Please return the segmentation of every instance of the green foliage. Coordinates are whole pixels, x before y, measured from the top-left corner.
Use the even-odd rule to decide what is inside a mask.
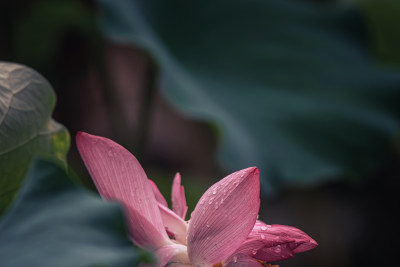
[[[96,48],[95,42],[98,38],[98,32],[93,13],[81,1],[71,0],[42,0],[34,2],[30,8],[26,10],[23,19],[20,19],[16,25],[14,41],[16,58],[17,62],[22,62],[38,70],[52,72],[52,65],[54,68],[56,58],[60,48],[64,44],[66,34],[74,34],[88,39],[92,42],[92,47]],[[52,75],[62,75],[57,72]],[[39,45],[26,45],[28,44],[41,44]]]
[[[377,57],[384,62],[400,66],[400,33],[398,29],[400,22],[400,2],[397,0],[363,0],[361,3],[368,25],[371,30],[372,40],[374,50]]]
[[[55,157],[61,160],[64,160],[69,147],[69,135],[67,130],[61,125],[51,119],[51,114],[55,104],[55,95],[49,83],[41,76],[36,72],[29,68],[17,64],[0,62],[0,174],[0,215],[4,212],[14,197],[20,186],[35,155],[40,155],[50,157]]]
[[[63,168],[56,164],[42,160],[36,160],[18,197],[8,212],[0,223],[0,266],[15,267],[26,266],[57,267],[111,266],[116,267],[125,266],[129,267],[136,266],[144,253],[135,249],[128,239],[125,230],[123,214],[120,207],[114,203],[106,202],[93,193],[76,186],[68,177]]]
[[[356,10],[340,5],[325,6],[295,1],[270,0],[264,1],[212,1],[190,2],[178,0],[165,2],[160,0],[142,1],[101,1],[101,20],[105,33],[113,40],[135,44],[149,51],[159,63],[163,72],[162,87],[167,98],[179,109],[190,116],[215,123],[221,131],[220,162],[231,171],[257,164],[269,184],[279,187],[298,185],[313,185],[347,175],[357,176],[376,167],[390,148],[394,137],[398,132],[398,102],[400,82],[400,73],[377,65],[370,56],[364,25],[360,15]]]

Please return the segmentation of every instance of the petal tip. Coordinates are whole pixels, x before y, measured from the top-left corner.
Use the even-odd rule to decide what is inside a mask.
[[[258,168],[256,167],[249,167],[249,168],[242,170],[247,174],[246,176],[247,178],[245,179],[254,179],[258,181],[258,185],[260,186],[260,172]]]
[[[314,247],[318,246],[318,244],[315,240],[311,238],[310,242],[310,246],[311,244],[312,248],[316,248]]]
[[[181,181],[181,177],[180,172],[177,172],[174,177],[174,180],[179,181],[180,184]]]
[[[259,176],[259,172],[260,173],[258,168],[254,166],[255,167],[250,167],[243,169],[237,172],[243,174],[244,174],[244,173],[248,175],[246,176],[252,175]],[[243,177],[242,175],[241,177]]]
[[[116,146],[121,147],[123,146],[121,146],[110,139],[108,139],[108,138],[90,134],[85,132],[79,131],[78,131],[76,135],[76,141],[78,148],[82,145],[85,144],[94,144],[100,142],[106,143],[108,145],[114,147]]]
[[[249,172],[250,173],[259,174],[260,173],[258,167],[253,166],[255,167],[250,167],[247,169]]]
[[[79,131],[76,133],[76,140],[80,140],[79,139],[84,133],[85,132]]]
[[[78,131],[76,135],[76,142],[80,142],[84,140],[83,139],[90,137],[96,137],[85,132],[79,131]]]

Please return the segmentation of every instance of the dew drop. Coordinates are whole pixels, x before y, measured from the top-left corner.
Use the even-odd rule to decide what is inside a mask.
[[[266,226],[261,226],[261,230],[265,230],[263,231],[267,230],[267,227]]]
[[[277,253],[280,253],[281,252],[281,248],[279,244],[275,249],[276,254]]]
[[[233,261],[235,264],[237,261],[237,256],[234,256]]]
[[[257,254],[257,250],[255,249],[252,250],[252,255],[256,255]]]
[[[262,233],[261,235],[261,238],[264,239],[265,239],[265,237]]]
[[[214,196],[217,192],[217,190],[215,189],[213,189],[212,193]]]

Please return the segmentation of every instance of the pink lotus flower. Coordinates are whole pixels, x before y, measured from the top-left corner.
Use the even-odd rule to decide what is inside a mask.
[[[77,136],[77,144],[79,151],[100,194],[103,198],[120,202],[124,207],[126,214],[130,238],[137,246],[154,251],[158,261],[156,266],[206,266],[253,267],[271,266],[267,263],[292,258],[295,253],[304,252],[317,246],[316,242],[305,233],[294,227],[279,225],[268,225],[261,221],[257,220],[260,203],[260,184],[259,171],[255,166],[231,174],[209,188],[203,195],[196,206],[189,221],[185,221],[187,209],[186,201],[180,175],[176,174],[172,188],[172,210],[169,209],[167,203],[155,184],[148,178],[136,158],[123,147],[108,139],[79,132]]]

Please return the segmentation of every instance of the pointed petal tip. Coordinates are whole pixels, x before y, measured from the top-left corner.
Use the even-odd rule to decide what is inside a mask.
[[[178,183],[180,184],[181,182],[181,176],[179,172],[177,172],[174,177],[174,178],[173,182]]]
[[[318,244],[315,240],[310,237],[309,238],[309,239],[307,243],[304,247],[304,251],[310,250],[318,246]]]
[[[313,249],[318,246],[318,243],[313,239],[309,237],[310,238],[302,243],[298,244],[298,246],[293,249],[294,254],[295,253],[299,253],[308,251],[312,249]]]
[[[245,174],[246,177],[251,176],[259,177],[260,175],[259,169],[258,168],[254,166],[255,167],[249,167],[238,171],[234,173],[239,174],[240,174],[240,178],[243,178]]]
[[[84,133],[85,132],[78,131],[76,134],[75,138],[77,143],[78,141],[79,143],[79,141],[81,137]]]
[[[318,246],[318,244],[315,240],[311,238],[310,242],[313,246],[314,244],[314,247]]]
[[[244,169],[246,172],[254,174],[259,174],[259,170],[258,167],[254,166],[252,167],[251,167]]]
[[[78,131],[76,135],[76,142],[78,146],[78,148],[81,143],[89,140],[102,139],[102,137],[97,136],[86,133],[87,132]]]
[[[259,191],[260,189],[260,173],[258,168],[254,166],[255,167],[250,167],[239,171],[235,173],[237,174],[235,179],[242,181],[250,179],[257,181],[256,183]]]
[[[90,134],[82,131],[78,131],[76,135],[76,139],[84,138],[99,139],[109,139],[107,138],[103,137]]]
[[[76,144],[81,156],[83,156],[82,151],[86,146],[91,147],[94,145],[103,144],[99,146],[106,146],[110,149],[112,149],[116,151],[116,152],[121,151],[121,149],[127,152],[131,155],[131,153],[129,152],[123,147],[114,141],[108,138],[87,133],[86,132],[78,131],[76,135]]]
[[[82,131],[78,131],[76,135],[76,138],[80,138],[81,136],[85,136],[86,134],[86,136],[90,134],[87,133]]]

